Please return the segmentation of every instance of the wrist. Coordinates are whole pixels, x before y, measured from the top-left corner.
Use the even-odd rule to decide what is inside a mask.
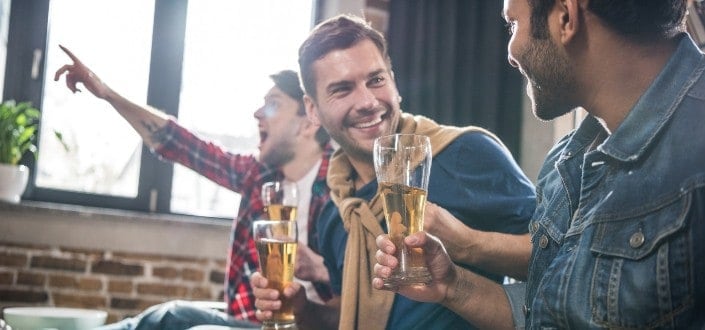
[[[461,247],[459,252],[461,253],[460,258],[464,264],[474,266],[478,264],[482,254],[484,253],[483,248],[484,244],[483,239],[483,235],[478,235],[480,232],[469,227],[465,227],[467,230],[463,232],[462,238],[457,241],[463,243]]]
[[[470,298],[473,285],[469,275],[469,271],[462,268],[456,265],[454,265],[451,272],[451,276],[449,276],[448,286],[444,297],[440,303],[452,310],[460,310],[462,305],[468,302],[469,298]]]

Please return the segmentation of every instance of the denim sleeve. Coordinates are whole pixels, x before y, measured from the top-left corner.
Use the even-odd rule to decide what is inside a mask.
[[[512,316],[515,327],[515,329],[525,329],[525,315],[523,309],[525,299],[526,289],[526,284],[522,282],[516,283],[503,285],[503,289],[504,289],[508,299],[512,312]]]

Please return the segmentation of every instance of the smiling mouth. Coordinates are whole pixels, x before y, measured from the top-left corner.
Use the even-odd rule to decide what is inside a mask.
[[[379,124],[380,123],[387,117],[386,113],[382,114],[382,115],[371,118],[371,120],[364,122],[354,123],[356,124],[352,125],[355,129],[356,128],[362,129],[372,127]]]

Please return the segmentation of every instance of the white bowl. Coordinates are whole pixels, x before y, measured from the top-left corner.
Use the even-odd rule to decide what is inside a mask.
[[[11,326],[13,330],[41,330],[46,329],[69,330],[86,330],[95,328],[104,324],[107,316],[107,312],[98,310],[81,309],[71,308],[43,307],[14,307],[3,309],[4,320]]]

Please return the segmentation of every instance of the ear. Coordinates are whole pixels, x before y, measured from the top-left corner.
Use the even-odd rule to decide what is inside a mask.
[[[558,12],[560,39],[561,43],[565,45],[571,42],[575,37],[581,25],[580,11],[582,10],[580,6],[583,1],[579,0],[558,0],[555,8]]]
[[[315,138],[315,136],[319,128],[320,128],[320,124],[319,124],[312,122],[308,116],[304,117],[301,117],[300,124],[298,128],[298,134],[302,136],[313,138]]]
[[[307,116],[310,122],[317,126],[320,126],[320,121],[317,114],[317,107],[314,100],[308,95],[306,94],[303,98],[305,108]]]

